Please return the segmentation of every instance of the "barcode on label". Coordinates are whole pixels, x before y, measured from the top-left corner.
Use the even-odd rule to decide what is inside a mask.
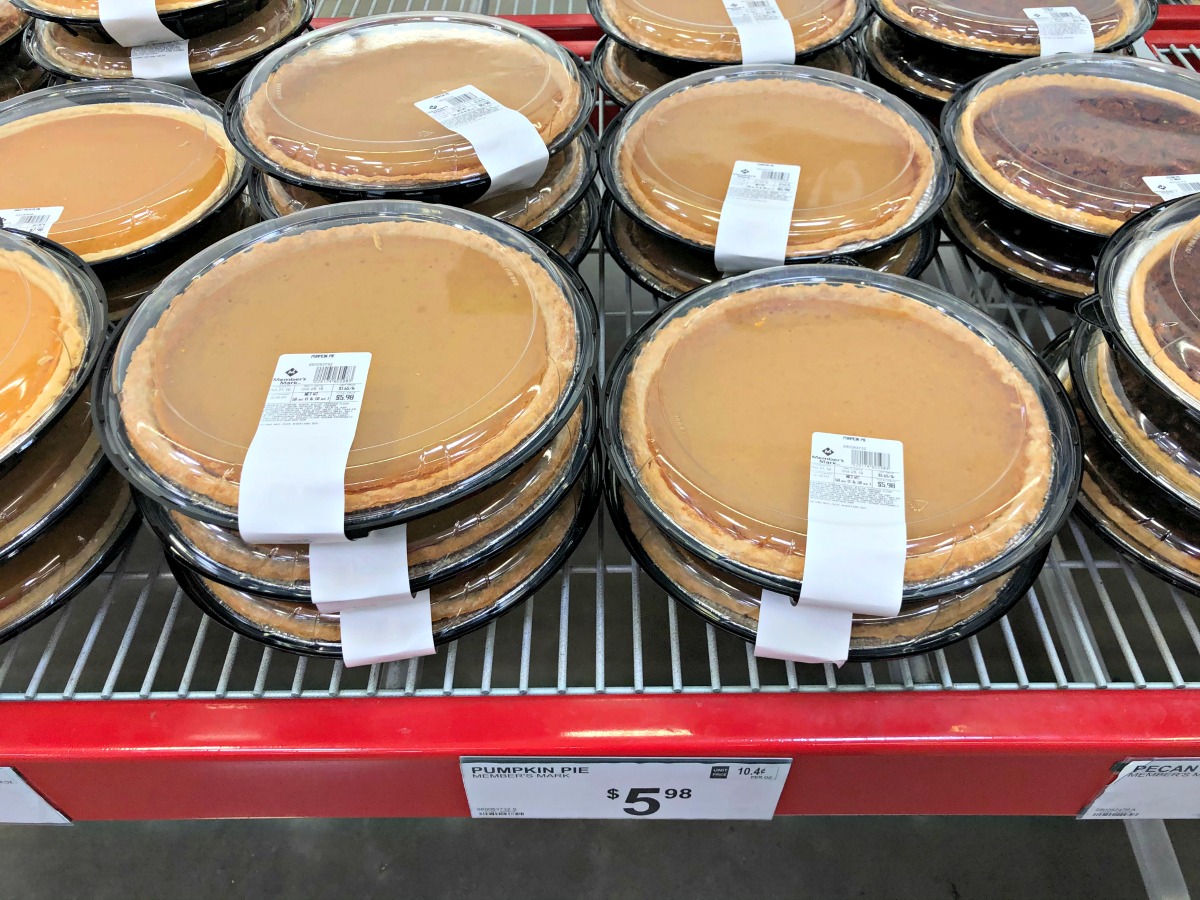
[[[466,104],[479,102],[479,98],[477,95],[469,94],[451,95],[443,96],[443,102],[449,103],[450,105],[457,106]]]
[[[48,227],[52,222],[54,217],[48,213],[35,216],[16,217],[6,220],[6,224],[12,223],[12,225],[26,231],[35,232],[42,228]]]
[[[787,182],[791,174],[786,171],[762,170],[759,176],[765,180],[781,182]]]
[[[1154,176],[1144,176],[1143,180],[1147,186],[1164,200],[1169,200],[1193,194],[1200,193],[1200,174],[1184,174],[1180,175]]]
[[[354,381],[356,366],[330,366],[316,366],[312,380],[314,384],[329,383],[348,383]]]
[[[63,214],[63,207],[28,207],[20,208],[0,209],[0,227],[19,230],[45,237]]]
[[[767,0],[748,0],[747,5],[751,10],[764,11],[772,10],[772,3]]]
[[[891,469],[891,454],[882,452],[851,449],[851,464],[855,466],[884,469]]]

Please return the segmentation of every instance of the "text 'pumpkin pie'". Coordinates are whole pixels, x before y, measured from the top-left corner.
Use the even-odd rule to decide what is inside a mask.
[[[972,307],[912,280],[838,266],[813,265],[765,270],[703,288],[669,309],[627,346],[616,370],[606,415],[614,468],[655,523],[699,555],[759,583],[796,593],[804,572],[811,436],[815,431],[898,440],[904,445],[908,550],[905,571],[906,596],[932,596],[1008,570],[1043,546],[1066,516],[1078,473],[1071,420],[1056,386],[1025,346]]]
[[[1200,83],[1190,73],[1166,64],[1124,57],[1069,55],[1017,63],[988,76],[950,103],[943,124],[944,133],[970,177],[1002,201],[1050,222],[1098,235],[1110,235],[1127,219],[1163,201],[1143,180],[1149,176],[1190,175],[1200,172]]]
[[[471,15],[396,14],[369,18],[315,31],[274,52],[246,79],[234,100],[230,120],[231,136],[256,164],[284,180],[331,191],[416,191],[485,183],[486,173],[469,140],[446,128],[414,104],[469,84],[528,119],[553,153],[582,129],[590,109],[590,90],[570,54],[541,33],[503,20]]]
[[[1040,56],[1042,49],[1038,26],[1025,12],[1025,0],[873,0],[879,14],[900,29],[951,47],[1014,56]],[[1147,0],[1077,0],[1070,5],[1090,21],[1097,52],[1131,44],[1146,31],[1155,20],[1156,4]]]
[[[434,643],[442,644],[483,626],[528,598],[564,563],[587,529],[597,504],[597,473],[591,470],[536,530],[513,546],[450,579],[429,587]],[[197,575],[169,556],[169,563],[186,594],[201,608],[241,635],[292,652],[321,657],[341,657],[340,615],[323,613],[311,603],[278,599],[236,589]]]
[[[736,161],[799,165],[800,175],[786,251],[788,260],[869,249],[911,232],[936,212],[950,187],[940,143],[930,128],[913,110],[881,90],[855,79],[797,66],[746,66],[705,72],[676,81],[641,100],[605,138],[600,167],[609,190],[627,212],[651,228],[703,248],[714,249],[724,201]]]
[[[1106,245],[1098,269],[1099,291],[1108,320],[1115,326],[1112,337],[1145,378],[1194,417],[1200,416],[1200,197],[1192,196],[1159,208],[1131,223]]]
[[[107,323],[101,287],[89,273],[65,254],[56,253],[18,235],[0,231],[0,462],[25,449],[65,410],[86,385],[100,352]]]
[[[526,460],[555,433],[581,397],[592,352],[592,312],[576,283],[552,263],[532,240],[492,220],[462,211],[398,201],[366,201],[321,208],[250,228],[209,249],[168,278],[135,313],[118,347],[107,399],[109,452],[127,458],[140,487],[182,511],[222,524],[235,524],[242,461],[256,430],[277,361],[281,353],[372,352],[373,357],[345,479],[348,523],[377,526],[430,512],[506,474]]]
[[[62,207],[62,211],[48,236],[93,264],[122,258],[172,238],[219,209],[241,189],[246,167],[225,136],[219,107],[193,92],[158,82],[129,81],[76,84],[40,91],[8,104],[0,113],[0,155],[6,163],[0,170],[0,208]]]
[[[739,64],[743,59],[741,40],[722,0],[589,0],[589,8],[606,33],[631,47],[673,59],[713,64]],[[858,27],[866,13],[865,0],[778,0],[777,4],[791,30],[797,55],[809,53],[840,41]]]

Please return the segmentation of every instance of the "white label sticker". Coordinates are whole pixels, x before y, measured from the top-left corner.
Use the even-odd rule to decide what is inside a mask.
[[[69,820],[42,797],[39,793],[26,783],[14,769],[7,767],[0,767],[0,822],[20,824],[46,824],[67,825],[71,824]]]
[[[784,264],[800,174],[800,166],[740,161],[735,162],[726,196],[722,206],[715,247],[715,264],[723,273],[741,273]]]
[[[430,594],[428,590],[411,593],[407,552],[407,525],[376,530],[361,540],[311,544],[309,553],[312,599],[322,613],[340,614],[342,652],[345,665],[352,666],[400,660],[434,653]]]
[[[1144,176],[1143,180],[1147,186],[1164,200],[1170,200],[1200,192],[1200,174],[1188,174],[1186,175],[1149,176]]]
[[[1059,7],[1026,8],[1022,11],[1034,22],[1039,34],[1040,48],[1040,55],[1044,57],[1064,53],[1092,53],[1096,49],[1091,21],[1074,6]]]
[[[897,441],[815,432],[812,440],[805,566],[800,601],[844,609],[865,615],[894,616],[900,610],[907,539],[904,500],[903,445]]]
[[[1163,819],[1200,819],[1200,758],[1158,758],[1132,760],[1125,764],[1116,777],[1080,815],[1080,819],[1121,819],[1140,818]]]
[[[180,85],[198,91],[190,70],[188,40],[175,41],[137,46],[130,49],[131,68],[134,78],[164,81]]]
[[[327,354],[283,354],[279,359],[259,424],[243,463],[238,513],[239,532],[248,543],[311,543],[344,541],[344,484],[346,464],[358,421],[371,359],[371,353],[331,353]]]
[[[763,820],[772,818],[790,769],[791,759],[580,758],[461,757],[460,764],[471,815],[475,818],[618,819],[630,820],[687,819]]]
[[[99,17],[102,25],[111,38],[122,46],[130,48],[148,44],[179,41],[179,36],[166,27],[159,18],[155,0],[99,0]]]
[[[773,63],[794,64],[796,60],[795,42],[791,26],[781,11],[775,0],[722,0],[728,15],[737,32],[741,44],[743,64]]]
[[[18,208],[0,209],[0,223],[4,227],[23,231],[43,237],[47,237],[50,230],[63,213],[65,207],[59,206],[49,207]]]
[[[544,141],[532,123],[517,111],[504,106],[474,86],[467,85],[415,103],[416,107],[429,115],[446,128],[463,136],[471,143],[491,182],[485,197],[533,186],[543,177],[550,156]]]
[[[789,596],[764,589],[760,599],[758,629],[754,649],[755,657],[790,660],[795,662],[844,664],[847,658],[851,636],[853,614],[849,610],[808,604],[794,603]]]

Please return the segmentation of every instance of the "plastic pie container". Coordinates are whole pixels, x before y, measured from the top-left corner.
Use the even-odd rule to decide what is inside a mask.
[[[192,39],[233,26],[251,16],[270,0],[156,0],[155,5],[159,18],[166,27],[181,38]],[[113,40],[101,23],[98,0],[13,0],[14,4],[34,18],[57,23],[84,37],[95,40]]]

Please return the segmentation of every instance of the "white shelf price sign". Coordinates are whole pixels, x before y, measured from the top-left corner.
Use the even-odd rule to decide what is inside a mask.
[[[764,820],[772,818],[790,768],[791,759],[594,758],[461,757],[460,764],[472,818],[589,819],[621,819]]]
[[[1138,818],[1161,819],[1200,819],[1200,758],[1156,758],[1130,760],[1123,765],[1115,780],[1102,790],[1098,797],[1079,815],[1079,819],[1125,819]]]

